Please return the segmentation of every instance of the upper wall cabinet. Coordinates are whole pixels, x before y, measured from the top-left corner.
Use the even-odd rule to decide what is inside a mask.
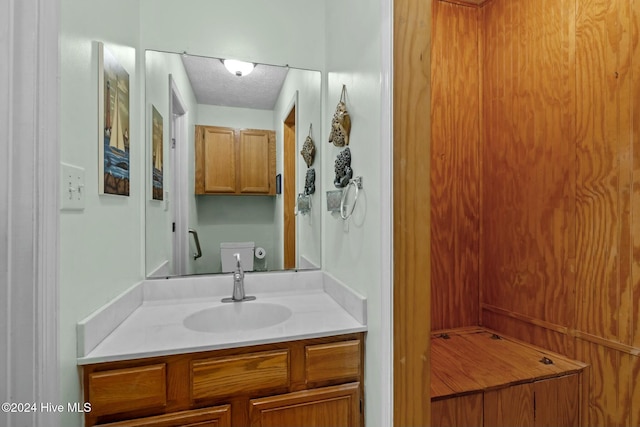
[[[195,181],[195,194],[275,195],[275,171],[276,163],[275,140],[275,132],[270,130],[242,129],[208,126],[196,126],[195,137],[196,166]]]

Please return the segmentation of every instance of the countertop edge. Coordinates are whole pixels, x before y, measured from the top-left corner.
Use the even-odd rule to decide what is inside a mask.
[[[328,331],[314,332],[283,337],[273,337],[242,342],[238,342],[206,345],[202,346],[177,348],[139,353],[126,353],[109,356],[101,356],[93,357],[87,356],[77,358],[77,366],[83,366],[111,362],[130,360],[136,360],[149,358],[202,352],[235,348],[240,348],[281,342],[285,342],[344,335],[355,333],[367,332],[368,329],[366,325],[361,326]]]

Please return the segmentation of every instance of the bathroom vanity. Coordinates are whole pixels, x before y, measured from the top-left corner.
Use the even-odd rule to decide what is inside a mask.
[[[297,426],[310,424],[321,426],[363,426],[364,379],[364,348],[366,328],[366,300],[322,271],[299,273],[258,273],[247,276],[246,293],[257,297],[254,301],[223,303],[220,297],[227,297],[231,291],[231,279],[228,275],[145,281],[78,324],[79,364],[82,372],[84,400],[91,404],[91,411],[85,414],[85,426],[185,426]]]
[[[362,383],[364,337],[362,333],[228,349],[86,365],[83,369],[85,399],[92,404],[92,411],[86,414],[86,426],[102,425],[125,426],[297,426],[305,425],[354,426],[363,425],[363,388]]]

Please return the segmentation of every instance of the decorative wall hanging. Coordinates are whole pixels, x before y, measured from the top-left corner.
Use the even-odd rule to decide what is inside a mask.
[[[312,166],[315,156],[315,145],[311,136],[312,125],[310,123],[309,133],[303,145],[302,150],[300,153],[302,156],[307,166],[308,167]]]
[[[112,54],[102,44],[98,43],[99,89],[98,103],[99,113],[99,194],[129,195],[130,183],[130,164],[129,160],[130,146],[129,136],[130,132],[129,105],[129,75]]]
[[[343,192],[344,190],[341,189],[339,190],[326,191],[327,207],[327,211],[334,213],[340,212],[340,209]]]
[[[311,207],[311,199],[310,195],[308,195],[300,193],[297,198],[297,213],[304,215],[310,213]]]
[[[304,193],[305,195],[309,195],[315,193],[315,177],[316,179],[315,169],[311,168],[307,170],[305,180],[305,184]]]
[[[153,200],[163,200],[164,191],[163,188],[163,135],[163,118],[154,106],[152,104],[152,123],[151,127],[152,131],[152,163],[151,167],[152,173],[152,196]]]
[[[349,181],[353,176],[353,171],[351,168],[351,158],[350,149],[346,148],[341,152],[339,153],[335,162],[335,172],[336,176],[334,182],[335,187],[340,188],[344,188],[349,182]]]
[[[351,126],[350,114],[347,111],[345,102],[346,96],[346,86],[343,84],[341,96],[332,120],[330,136],[328,141],[338,147],[349,145],[349,138]]]

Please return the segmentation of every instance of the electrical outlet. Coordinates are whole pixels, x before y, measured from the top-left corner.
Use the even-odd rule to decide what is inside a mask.
[[[85,172],[84,168],[63,163],[61,163],[61,183],[60,187],[61,197],[61,210],[84,210],[85,204]]]

